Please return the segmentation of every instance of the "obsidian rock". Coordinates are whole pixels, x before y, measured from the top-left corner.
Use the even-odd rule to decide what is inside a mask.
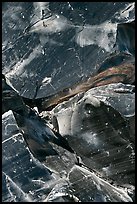
[[[135,2],[95,2],[91,3],[61,2],[26,2],[3,2],[2,7],[2,71],[3,75],[2,84],[2,159],[2,202],[47,202],[76,202],[80,201],[93,202],[133,202],[135,198],[135,118],[135,45]]]

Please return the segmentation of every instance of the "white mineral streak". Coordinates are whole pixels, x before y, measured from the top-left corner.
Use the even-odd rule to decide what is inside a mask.
[[[46,202],[51,201],[51,203],[53,199],[57,199],[58,197],[62,197],[68,195],[68,194],[62,192],[54,193],[54,189],[50,192],[52,194],[49,194],[45,200],[42,202]],[[54,197],[53,195],[54,194]],[[51,198],[50,199],[50,197],[51,197]]]
[[[18,130],[18,127],[16,123],[9,123],[11,124],[6,124],[5,129],[5,135],[11,134],[10,133],[14,130]]]
[[[32,179],[32,183],[33,182],[39,185],[44,185],[45,183],[45,181],[43,181],[40,179]]]
[[[124,9],[125,10],[121,12],[121,17],[129,18],[129,14],[135,7],[135,2],[131,3]]]
[[[12,121],[10,124],[6,124],[5,127],[5,135],[7,135],[11,133],[12,131],[17,130],[18,130],[18,127],[15,121],[14,124]]]
[[[4,40],[6,41],[2,42],[2,50],[4,50],[8,44],[8,40]]]
[[[6,112],[2,115],[2,123],[4,126],[4,131],[3,133],[5,136],[10,134],[11,132],[12,134],[12,136],[7,138],[8,139],[3,140],[2,143],[3,144],[7,142],[12,139],[13,139],[15,143],[17,141],[17,137],[23,136],[22,135],[20,132],[13,134],[15,130],[19,131],[15,118],[12,111],[10,110]],[[10,123],[4,122],[8,120],[9,120],[10,120]],[[21,140],[20,141],[21,143]]]
[[[14,117],[12,110],[10,110],[6,112],[2,115],[2,120],[3,120],[11,115]]]
[[[19,197],[19,198],[22,197],[22,200],[29,202],[33,202],[33,201],[28,194],[23,191],[19,186],[19,185],[16,184],[7,174],[3,172],[3,174],[4,174],[6,178],[6,182],[7,188],[11,196],[14,200],[15,202],[16,200],[16,198]],[[11,192],[13,191],[16,191],[17,192],[16,195],[15,197],[15,192]]]
[[[114,24],[108,21],[105,22],[99,25],[85,25],[82,31],[77,33],[76,36],[76,43],[81,46],[79,47],[84,47],[90,45],[97,45],[102,48],[109,52],[111,51],[115,43],[116,39],[117,24]],[[111,34],[111,37],[107,36],[110,34]]]
[[[125,22],[133,22],[131,21],[135,20],[134,15],[133,18],[129,18],[130,16],[130,12],[134,10],[135,8],[135,2],[131,3],[128,3],[128,6],[127,4],[126,9],[125,7],[123,11],[122,9],[119,13],[117,12],[115,13],[120,15],[117,16],[117,19],[121,19],[119,20],[123,19],[127,21]]]
[[[58,197],[68,196],[66,195],[70,196],[66,191],[65,186],[67,185],[68,187],[68,181],[63,179],[64,178],[61,178],[57,179],[55,181],[51,180],[51,181],[47,187],[48,188],[52,188],[46,198],[47,199],[45,199],[41,202],[46,202],[51,201],[51,202],[55,199],[60,198]],[[74,195],[74,199],[76,200],[77,203],[77,199]],[[46,183],[48,183],[47,181]]]
[[[104,167],[102,169],[105,173],[108,177],[109,176],[111,172],[110,173],[110,168],[111,164],[110,166]]]
[[[108,193],[110,193],[110,196],[113,192],[114,195],[119,197],[121,198],[121,202],[133,202],[132,198],[127,194],[127,190],[125,190],[125,188],[113,186],[103,179],[98,177],[98,176],[95,175],[95,173],[92,173],[87,170],[87,169],[77,166],[76,169],[77,167],[80,171],[84,172],[84,174],[85,176],[93,178],[94,183],[97,187],[97,189],[100,189],[105,188]],[[110,190],[111,188],[111,192]]]
[[[96,133],[91,132],[87,132],[82,134],[82,138],[89,144],[91,144],[95,146],[98,146],[99,144],[99,138],[98,138]]]
[[[38,57],[41,53],[41,46],[39,45],[36,47],[35,47],[28,57],[26,59],[22,59],[18,62],[17,62],[15,66],[11,68],[11,69],[6,75],[5,74],[6,78],[10,78],[12,76],[19,76],[26,70],[24,69],[26,65],[27,65],[34,59]]]
[[[43,34],[50,34],[63,31],[69,28],[74,27],[76,28],[76,36],[75,40],[77,44],[83,47],[90,45],[97,45],[102,48],[109,52],[112,50],[116,40],[116,38],[117,24],[111,23],[111,21],[106,21],[99,25],[93,25],[75,26],[62,15],[58,15],[54,14],[46,19],[44,19],[40,20],[40,16],[38,22],[34,23],[35,24],[31,27],[29,32],[37,32]],[[132,3],[127,5],[127,7],[123,10],[121,10],[119,18],[129,19],[129,13],[134,9],[135,3]],[[35,10],[34,13],[38,11],[38,9],[40,13],[43,10],[48,12],[49,7],[48,9],[49,3],[47,2],[34,2],[34,6]],[[68,1],[69,7],[71,6],[69,2]],[[111,36],[108,35],[110,34]]]
[[[33,20],[33,22],[37,19],[41,19],[42,17],[42,10],[44,10],[44,14],[46,15],[49,11],[49,2],[33,2],[34,10],[34,14],[35,14],[32,20]]]
[[[12,136],[7,139],[6,138],[3,142],[2,140],[2,144],[6,143],[8,141],[17,137],[18,136],[20,136],[20,134],[16,134]]]
[[[68,7],[72,10],[73,10],[75,9],[71,6],[70,2],[66,2],[68,3]]]
[[[70,22],[62,15],[57,15],[53,14],[52,16],[46,19],[40,20],[33,25],[31,26],[29,31],[30,33],[34,32],[44,34],[50,34],[66,30],[67,29],[72,26]]]
[[[15,88],[7,77],[6,78],[6,82],[12,89],[18,93],[20,92]],[[8,75],[9,76],[7,73],[6,76]],[[8,73],[9,73],[9,72],[8,71]]]
[[[39,114],[38,108],[36,106],[32,109],[34,110],[36,114]]]
[[[47,84],[51,82],[52,78],[50,77],[45,77],[42,81],[43,84]]]

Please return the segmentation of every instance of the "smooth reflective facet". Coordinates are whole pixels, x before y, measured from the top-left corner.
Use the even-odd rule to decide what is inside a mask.
[[[2,2],[2,9],[2,202],[106,202],[135,202],[135,196],[135,2],[11,2]]]

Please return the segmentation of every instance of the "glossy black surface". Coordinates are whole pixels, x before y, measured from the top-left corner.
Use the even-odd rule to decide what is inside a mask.
[[[2,202],[84,202],[133,202],[135,198],[135,109],[135,79],[134,75],[135,69],[135,3],[125,2],[2,2],[2,72],[3,76],[2,85]],[[51,97],[57,95],[60,99],[62,93],[69,93],[72,87],[79,88],[82,83],[86,81],[93,83],[92,76],[96,85],[83,92],[76,92],[73,97],[67,98],[52,106]],[[50,111],[43,106],[48,101],[51,106]],[[120,64],[124,64],[123,70]]]

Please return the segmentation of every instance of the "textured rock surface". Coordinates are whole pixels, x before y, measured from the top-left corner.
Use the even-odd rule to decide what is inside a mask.
[[[125,2],[54,2],[2,2],[2,71],[3,75],[2,86],[2,202],[84,202],[133,202],[135,198],[135,103],[135,26],[135,3]],[[55,98],[59,99],[57,103],[52,103]],[[47,103],[50,107],[49,111]]]

